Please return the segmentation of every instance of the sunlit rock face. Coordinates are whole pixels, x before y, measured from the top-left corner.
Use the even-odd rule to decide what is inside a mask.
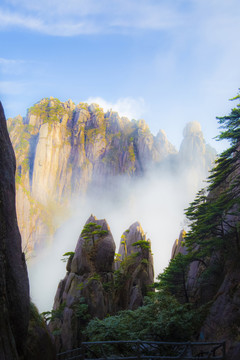
[[[196,168],[201,169],[206,172],[212,168],[212,165],[216,157],[216,152],[210,145],[206,145],[200,125],[197,121],[193,121],[188,123],[185,127],[183,131],[183,140],[180,147],[179,154],[180,164],[186,166],[191,166],[195,165]]]
[[[125,262],[126,264],[126,273],[131,275],[126,277],[125,289],[123,293],[119,294],[118,303],[120,308],[127,308],[133,310],[142,305],[144,296],[150,291],[150,285],[152,285],[154,281],[154,274],[153,257],[151,251],[151,243],[149,239],[148,240],[139,222],[135,222],[123,233],[118,253],[122,261],[116,262],[116,269],[121,270]]]
[[[52,360],[56,358],[55,348],[45,323],[39,314],[37,308],[30,302],[29,291],[29,284],[27,271],[25,257],[22,251],[21,237],[18,227],[15,203],[15,173],[16,165],[14,153],[7,130],[6,121],[1,103],[0,104],[0,313],[0,360],[39,360],[44,358],[46,360]],[[18,119],[22,122],[22,118]]]
[[[162,129],[156,136],[151,133],[148,126],[144,120],[134,120],[130,121],[125,117],[120,117],[117,112],[109,111],[105,113],[97,104],[91,104],[81,103],[76,105],[70,100],[64,103],[54,98],[44,99],[29,109],[26,117],[17,116],[13,119],[8,119],[8,128],[16,155],[17,161],[16,183],[17,187],[17,212],[20,231],[22,235],[25,251],[30,253],[40,247],[49,242],[60,225],[68,217],[70,200],[89,195],[115,191],[116,187],[116,181],[123,176],[125,182],[132,182],[154,170],[159,172],[158,177],[166,171],[165,167],[159,170],[159,165],[173,163],[177,171],[183,172],[186,162],[191,168],[196,168],[195,182],[205,175],[212,159],[206,146],[198,123],[190,123],[184,131],[184,139],[179,154],[167,139],[166,135]],[[193,182],[193,176],[189,174],[189,181]]]
[[[170,154],[176,152],[165,139],[153,136],[144,120],[130,121],[126,118],[120,118],[116,112],[109,111],[105,113],[96,103],[90,105],[83,103],[76,105],[70,100],[64,103],[56,99],[51,98],[42,100],[28,111],[26,118],[19,116],[8,120],[8,128],[17,158],[17,172],[16,176],[17,188],[17,210],[19,224],[25,246],[30,252],[39,245],[51,238],[57,227],[56,220],[60,218],[64,212],[67,213],[66,208],[72,197],[81,196],[96,187],[108,188],[114,181],[114,176],[125,175],[129,179],[135,175],[143,174],[146,168]]]
[[[59,284],[54,302],[54,310],[59,313],[58,318],[51,321],[50,326],[52,331],[56,334],[55,339],[58,351],[75,348],[78,347],[83,339],[83,331],[89,319],[96,317],[102,319],[108,315],[116,314],[119,310],[130,309],[135,309],[143,304],[143,298],[147,293],[154,280],[153,267],[153,261],[151,253],[151,246],[150,241],[144,240],[144,233],[139,223],[134,223],[125,233],[127,234],[124,247],[128,251],[117,255],[114,261],[115,253],[115,244],[109,227],[106,220],[98,220],[91,214],[84,227],[77,243],[76,248],[74,253],[69,253],[66,276]],[[141,240],[145,241],[139,245],[134,243]]]
[[[0,359],[18,360],[19,356],[23,356],[24,348],[26,342],[29,317],[29,288],[28,279],[24,255],[22,254],[21,243],[21,238],[18,227],[17,222],[15,204],[15,168],[16,166],[14,152],[8,135],[4,113],[1,103],[0,104],[0,224],[1,228],[0,235],[0,313]]]

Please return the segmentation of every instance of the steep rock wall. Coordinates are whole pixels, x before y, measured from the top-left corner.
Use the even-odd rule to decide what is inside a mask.
[[[0,224],[1,228],[0,235],[0,289],[0,310],[1,314],[0,319],[0,358],[4,360],[13,360],[18,359],[18,356],[23,354],[24,346],[26,342],[29,317],[29,285],[24,255],[21,249],[21,238],[18,227],[17,222],[15,204],[15,157],[6,126],[6,121],[1,103],[0,104],[0,199]]]
[[[67,208],[72,199],[90,193],[108,191],[116,187],[116,182],[119,176],[124,176],[125,183],[142,175],[164,162],[164,166],[159,171],[159,176],[166,171],[165,165],[174,163],[176,171],[185,171],[183,164],[188,163],[188,167],[196,168],[196,177],[205,175],[211,166],[212,153],[206,146],[201,132],[200,125],[189,125],[184,132],[184,141],[178,154],[174,147],[169,142],[164,131],[160,131],[156,136],[152,135],[144,120],[130,121],[112,111],[105,112],[96,104],[89,105],[84,103],[76,105],[70,100],[64,103],[54,98],[44,99],[29,109],[26,118],[19,116],[8,120],[8,127],[10,135],[17,157],[17,213],[25,250],[31,252],[38,247],[51,240],[61,221],[66,218]],[[192,182],[192,172],[185,178]]]
[[[80,236],[74,253],[71,253],[67,264],[67,273],[65,277],[59,284],[57,292],[55,297],[53,311],[53,316],[50,326],[55,338],[56,344],[58,351],[62,351],[78,347],[83,339],[83,330],[89,320],[95,317],[102,319],[108,315],[116,314],[119,310],[130,309],[135,309],[143,304],[143,299],[154,279],[153,268],[153,262],[149,240],[145,249],[136,245],[132,246],[136,239],[141,240],[144,235],[144,233],[139,223],[135,223],[127,230],[128,236],[126,240],[127,247],[133,246],[131,254],[125,255],[120,258],[118,253],[117,262],[121,264],[116,266],[114,261],[115,249],[115,244],[109,227],[106,220],[98,220],[92,215],[87,221]]]
[[[21,238],[18,227],[16,214],[15,201],[15,157],[7,130],[6,121],[1,103],[0,104],[0,310],[1,314],[0,319],[0,360],[37,360],[43,358],[47,360],[54,360],[56,354],[50,333],[47,328],[34,305],[30,304],[28,275],[26,266],[25,257],[22,251],[21,242]]]

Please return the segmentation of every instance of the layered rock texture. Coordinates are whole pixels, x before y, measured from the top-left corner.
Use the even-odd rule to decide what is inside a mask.
[[[45,324],[41,320],[36,308],[33,313],[33,305],[30,305],[29,290],[29,284],[24,253],[22,253],[21,240],[17,222],[15,203],[15,167],[16,169],[15,157],[7,130],[6,121],[1,103],[0,104],[0,228],[0,323],[0,359],[3,360],[36,360],[44,358],[47,360],[53,360],[55,357],[55,350],[52,341]]]
[[[208,266],[215,266],[215,272],[210,272],[204,281],[202,275],[206,267],[203,263],[196,260],[190,264],[187,276],[187,291],[191,302],[198,306],[204,305],[208,304],[208,311],[200,332],[199,341],[226,341],[227,360],[238,360],[240,355],[239,327],[240,321],[240,289],[239,285],[240,279],[240,271],[239,260],[237,256],[233,256],[232,259],[227,261],[221,268],[217,267],[216,258],[213,256]],[[187,254],[186,247],[180,245],[176,247],[175,243],[173,249],[173,259],[178,253]]]
[[[206,146],[198,123],[191,124],[184,130],[184,141],[178,154],[175,149],[169,142],[164,131],[160,130],[157,136],[153,136],[144,120],[130,121],[112,111],[104,112],[98,105],[82,103],[76,105],[70,100],[64,103],[54,98],[44,99],[29,109],[26,118],[19,116],[13,119],[8,119],[8,128],[17,158],[17,171],[16,175],[17,189],[17,211],[19,224],[25,248],[30,252],[40,244],[50,239],[68,212],[68,206],[72,198],[88,193],[92,193],[95,189],[113,189],[119,176],[125,176],[125,180],[134,179],[149,172],[153,167],[157,168],[161,164],[172,164],[175,170],[183,171],[183,163],[196,168],[205,176],[209,169],[215,154],[213,150]]]
[[[102,319],[108,315],[116,314],[119,310],[128,309],[135,309],[143,304],[143,298],[146,294],[154,280],[153,265],[150,241],[145,239],[145,235],[139,223],[134,223],[123,235],[119,253],[115,255],[115,244],[109,227],[106,220],[98,220],[92,215],[86,223],[80,236],[74,253],[69,253],[69,257],[67,265],[67,273],[65,277],[59,284],[54,303],[54,307],[52,320],[50,324],[52,330],[55,335],[56,344],[59,351],[70,349],[78,347],[83,339],[83,330],[89,320],[95,317]]]
[[[1,103],[0,104],[0,199],[0,225],[1,227],[0,236],[0,310],[1,314],[0,319],[0,358],[4,360],[18,359],[23,353],[27,337],[28,324],[29,318],[29,286],[25,259],[21,247],[21,238],[18,227],[17,222],[15,204],[15,158],[13,150],[6,127],[6,121]]]
[[[212,251],[212,255],[206,260],[202,261],[200,257],[193,258],[185,272],[186,276],[186,290],[188,294],[189,301],[198,307],[207,306],[207,311],[206,316],[201,328],[199,341],[226,341],[227,360],[238,360],[240,356],[240,342],[239,337],[240,315],[240,288],[239,284],[240,280],[239,249],[239,244],[235,248],[232,244],[232,248],[227,251],[220,251],[216,252]],[[184,237],[185,231],[183,230],[173,245],[171,258],[174,259],[178,254],[187,255],[188,253],[186,246],[184,244]],[[230,214],[231,220],[231,226],[236,225],[240,218],[235,211],[234,216]],[[229,242],[233,242],[230,236]]]

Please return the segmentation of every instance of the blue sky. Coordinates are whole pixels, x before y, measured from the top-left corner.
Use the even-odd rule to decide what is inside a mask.
[[[66,1],[58,0],[2,0],[0,6],[0,39],[1,43],[0,62],[0,97],[5,109],[6,117],[26,114],[26,109],[44,97],[54,96],[65,102],[70,98],[76,103],[82,101],[97,102],[105,108],[112,108],[131,118],[144,118],[155,135],[159,129],[164,129],[170,141],[177,147],[181,143],[183,126],[189,121],[199,121],[207,141],[221,152],[222,146],[211,139],[218,134],[218,125],[215,117],[228,113],[233,105],[228,99],[236,95],[240,86],[240,46],[239,42],[240,26],[240,0],[70,0]]]

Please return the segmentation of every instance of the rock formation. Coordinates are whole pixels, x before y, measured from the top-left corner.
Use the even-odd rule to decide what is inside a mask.
[[[183,131],[183,140],[180,147],[179,153],[179,157],[180,165],[186,167],[190,166],[195,168],[199,170],[205,171],[205,169],[211,169],[213,163],[216,157],[216,152],[211,146],[206,144],[204,140],[203,133],[202,133],[200,124],[196,121],[188,123],[185,127]]]
[[[169,142],[164,131],[160,130],[157,136],[153,136],[144,120],[129,120],[112,111],[105,112],[96,104],[81,103],[76,105],[70,100],[64,103],[54,98],[44,99],[29,109],[26,118],[19,116],[13,119],[8,119],[8,127],[10,135],[17,157],[17,172],[16,176],[17,190],[17,211],[20,230],[22,235],[25,252],[30,252],[50,240],[62,221],[66,219],[67,209],[72,197],[81,196],[87,193],[91,194],[101,187],[101,192],[115,188],[117,176],[125,175],[125,180],[141,176],[151,169],[169,158],[174,162],[178,164],[189,160],[189,154],[193,151],[193,157],[197,159],[191,162],[191,166],[201,168],[201,177],[210,167],[210,159],[200,130],[194,132],[191,125],[185,132],[184,142],[178,155],[176,150]]]
[[[124,244],[120,246],[120,252],[122,252],[122,247],[128,249],[128,253],[117,254],[116,261],[120,263],[115,271],[114,255],[115,257],[115,244],[109,227],[106,220],[97,220],[92,214],[87,221],[80,236],[74,253],[68,253],[69,257],[67,265],[67,273],[65,277],[59,284],[55,299],[50,326],[55,336],[58,351],[70,349],[78,347],[83,337],[83,331],[89,319],[96,317],[102,319],[108,315],[116,314],[119,310],[128,309],[135,309],[143,304],[143,297],[149,290],[148,286],[152,284],[154,280],[153,267],[153,261],[151,253],[150,242],[144,239],[144,233],[139,223],[134,224],[123,234]]]
[[[53,360],[55,357],[55,350],[46,326],[42,321],[36,308],[33,315],[33,305],[30,306],[29,289],[29,284],[25,258],[21,246],[21,238],[18,227],[16,214],[15,201],[15,167],[16,169],[15,157],[7,130],[6,121],[1,103],[0,104],[0,225],[1,229],[0,234],[0,315],[0,360],[36,360],[44,358],[47,360]]]
[[[15,157],[6,126],[6,121],[1,103],[0,104],[0,199],[0,223],[1,227],[0,236],[0,286],[1,290],[0,301],[0,310],[1,314],[0,319],[0,358],[4,360],[14,360],[23,355],[24,347],[27,338],[27,334],[29,317],[29,286],[25,259],[21,249],[21,238],[17,224],[15,204]]]
[[[228,264],[226,273],[220,286],[215,294],[215,300],[212,305],[201,330],[205,340],[210,342],[213,338],[221,341],[226,341],[227,359],[232,360],[238,360],[240,355],[239,327],[240,321],[240,289],[239,285],[240,277],[240,271],[239,262],[236,264]]]
[[[181,231],[178,239],[176,239],[173,245],[171,255],[171,259],[173,259],[180,253],[184,255],[188,253],[187,252],[186,248],[183,244],[184,240],[184,237],[186,233],[184,229],[182,230]]]
[[[208,267],[213,269],[208,272],[205,281],[202,276],[206,268],[202,261],[195,259],[190,264],[187,274],[186,289],[188,293],[190,302],[194,303],[198,307],[204,304],[208,304],[209,308],[201,328],[199,341],[226,341],[227,360],[238,360],[240,355],[239,329],[240,319],[240,313],[239,309],[240,301],[240,289],[239,285],[240,277],[240,269],[238,255],[233,253],[230,259],[226,257],[225,261],[219,267],[219,261],[221,254],[220,252],[211,256],[208,260]],[[179,253],[185,255],[188,253],[186,248],[182,242],[184,239],[184,229],[180,234],[179,238],[174,242],[171,259],[174,259]]]
[[[116,267],[119,272],[123,270],[126,281],[124,285],[124,292],[119,294],[118,305],[120,309],[129,309],[133,310],[142,305],[144,296],[146,296],[148,291],[150,290],[149,285],[152,285],[154,281],[154,277],[153,258],[151,252],[151,244],[149,239],[146,239],[146,235],[143,230],[139,222],[135,222],[123,234],[121,238],[121,242],[118,253],[120,256],[120,261],[116,261]],[[129,273],[132,275],[128,278]]]

